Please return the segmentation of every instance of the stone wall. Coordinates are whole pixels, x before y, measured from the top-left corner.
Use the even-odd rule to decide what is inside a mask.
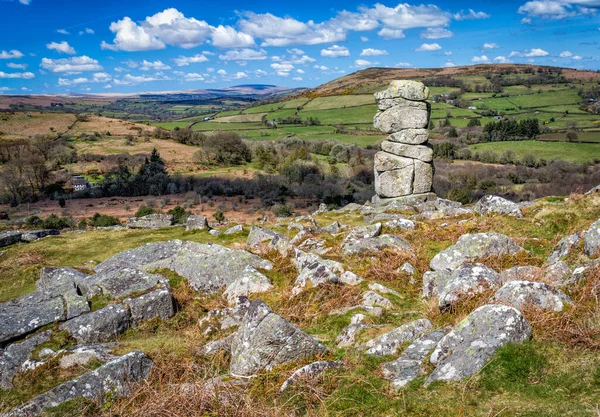
[[[374,118],[374,127],[390,135],[381,145],[381,151],[376,154],[374,167],[375,173],[375,189],[377,194],[374,198],[374,203],[385,203],[398,200],[407,204],[414,204],[435,199],[435,195],[432,191],[434,170],[433,163],[433,147],[428,143],[429,137],[428,127],[430,115],[430,105],[426,101],[429,95],[429,89],[419,82],[398,80],[392,81],[387,90],[375,94],[379,110]]]

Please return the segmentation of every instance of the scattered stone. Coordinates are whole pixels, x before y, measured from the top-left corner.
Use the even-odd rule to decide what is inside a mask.
[[[373,238],[366,238],[355,240],[348,240],[342,247],[342,252],[347,255],[358,254],[368,252],[377,252],[386,249],[395,249],[399,251],[411,252],[412,248],[406,240],[398,236],[386,234]]]
[[[345,206],[341,208],[334,211],[334,213],[339,213],[337,214],[355,211],[361,211],[363,208],[363,206],[359,204],[355,203],[350,203]]]
[[[210,342],[205,345],[199,349],[199,354],[207,356],[212,356],[222,351],[230,353],[231,351],[231,345],[235,334],[231,334],[223,339]]]
[[[341,228],[341,226],[339,222],[335,221],[329,225],[322,228],[321,227],[321,231],[333,234],[340,232]]]
[[[492,213],[506,214],[507,215],[522,218],[522,214],[521,209],[518,204],[498,196],[492,195],[486,195],[477,202],[474,208],[476,212],[482,215]]]
[[[0,353],[0,388],[5,389],[9,389],[13,387],[13,378],[21,371],[24,364],[29,360],[31,355],[36,348],[49,340],[51,333],[50,331],[44,331],[27,339],[22,342],[9,345],[4,351]]]
[[[311,215],[316,216],[320,214],[323,214],[329,211],[328,205],[324,203],[320,203],[318,209]]]
[[[407,342],[411,342],[432,328],[432,323],[427,319],[419,319],[405,324],[391,331],[369,341],[364,344],[362,348],[366,349],[366,353],[371,355],[380,356],[395,355],[402,344]]]
[[[442,270],[453,270],[465,262],[490,257],[496,257],[515,254],[524,249],[519,246],[510,238],[502,234],[490,232],[490,233],[466,234],[460,237],[456,243],[445,250],[437,254],[430,263],[430,267],[433,271]]]
[[[412,230],[414,230],[416,226],[414,222],[410,220],[406,219],[396,219],[383,223],[385,227],[393,229]]]
[[[280,394],[284,392],[292,385],[303,379],[312,378],[321,374],[329,369],[338,368],[343,366],[343,363],[340,361],[335,361],[331,362],[325,361],[317,361],[301,368],[297,370],[284,382],[280,388],[279,392]]]
[[[363,296],[363,306],[377,307],[388,308],[394,307],[390,300],[373,291],[367,291]]]
[[[150,229],[168,227],[173,225],[174,219],[173,215],[165,214],[151,214],[141,217],[132,217],[127,220],[126,226],[131,229]]]
[[[189,215],[186,221],[186,231],[195,230],[201,230],[208,229],[209,227],[208,221],[206,217],[201,215]]]
[[[60,235],[60,231],[52,229],[46,229],[44,230],[39,230],[23,232],[21,236],[21,241],[26,242],[32,242],[43,238],[49,236],[55,236]]]
[[[356,227],[350,231],[345,240],[345,242],[352,240],[355,240],[369,238],[374,238],[380,236],[382,232],[382,224],[380,223],[369,225]]]
[[[240,326],[250,306],[250,301],[246,296],[241,296],[237,298],[235,306],[232,308],[226,308],[209,311],[206,316],[199,320],[198,325],[204,334],[209,334],[219,330],[225,330],[231,328]]]
[[[70,320],[60,325],[58,329],[68,331],[77,341],[80,344],[85,344],[102,343],[112,340],[119,335],[125,332],[130,326],[130,314],[128,309],[121,305],[117,304],[113,304],[91,313],[80,316]]]
[[[482,293],[488,290],[499,287],[501,284],[498,273],[492,269],[482,264],[463,264],[451,273],[449,279],[445,282],[440,280],[437,284],[438,304],[441,309],[447,308],[457,303],[461,300],[467,297]]]
[[[559,241],[551,255],[547,259],[548,264],[554,264],[558,262],[570,254],[573,248],[577,246],[581,242],[583,233],[576,233],[565,237]]]
[[[405,349],[397,360],[383,364],[382,369],[385,378],[392,381],[393,386],[398,390],[404,387],[411,381],[425,374],[423,367],[425,361],[431,352],[442,338],[451,330],[448,328],[440,328],[424,335],[417,339]]]
[[[306,252],[296,249],[294,252],[294,258],[292,261],[296,267],[297,270],[300,274],[305,268],[317,263],[323,265],[329,268],[329,269],[337,274],[341,274],[345,271],[343,265],[339,262],[323,258],[315,254]]]
[[[332,248],[325,247],[327,243],[324,239],[308,238],[298,246],[299,249],[310,252],[315,253],[319,255],[324,255],[332,251]]]
[[[345,271],[344,273],[340,275],[339,280],[342,283],[348,285],[354,286],[359,284],[364,281],[361,277],[350,271]]]
[[[221,235],[221,232],[215,229],[211,229],[210,231],[209,229],[209,234],[210,234],[215,237],[217,237]]]
[[[123,304],[129,307],[131,315],[132,325],[137,327],[141,322],[151,320],[155,318],[159,318],[163,320],[167,319],[173,316],[175,312],[172,295],[168,288],[160,288],[135,298],[124,299]]]
[[[343,329],[340,334],[336,339],[337,347],[340,348],[354,346],[356,341],[356,337],[359,332],[365,329],[373,327],[372,325],[363,324],[363,321],[367,318],[362,314],[355,314],[351,319],[350,324]]]
[[[242,225],[237,225],[230,228],[229,228],[222,233],[225,235],[229,235],[243,232],[243,228]]]
[[[338,275],[324,263],[317,261],[305,266],[302,270],[300,274],[296,279],[292,293],[297,294],[306,288],[308,281],[314,286],[317,286],[321,284],[328,283],[336,284],[340,282],[340,279]]]
[[[593,256],[597,255],[597,253],[600,247],[600,219],[591,225],[591,227],[587,231],[584,238],[584,253],[588,256]]]
[[[416,270],[414,266],[410,263],[406,262],[399,268],[399,271],[404,272],[411,276],[413,276],[416,274]]]
[[[257,226],[253,226],[251,229],[247,239],[247,246],[251,248],[257,248],[266,242],[268,249],[275,249],[285,257],[292,246],[288,237],[280,233],[264,228]]]
[[[5,232],[0,232],[0,247],[4,247],[12,245],[17,243],[21,241],[21,232],[17,231],[3,231]]]
[[[590,271],[596,269],[600,266],[600,260],[595,260],[585,264],[578,267],[574,269],[572,274],[570,278],[564,282],[561,286],[569,286],[580,282],[586,280]]]
[[[380,307],[376,307],[365,305],[356,305],[354,306],[344,307],[344,308],[333,310],[329,313],[330,316],[337,315],[342,315],[347,313],[353,310],[361,309],[370,314],[377,317],[381,317],[383,313],[383,309]]]
[[[97,360],[103,363],[116,359],[117,358],[110,353],[111,348],[115,347],[116,344],[99,344],[101,345],[83,346],[79,346],[67,350],[64,355],[60,357],[59,362],[60,368],[65,369],[75,366],[86,366],[91,360]]]
[[[543,271],[541,268],[533,266],[515,266],[500,273],[499,277],[501,284],[508,283],[506,282],[512,281],[533,280],[542,275]]]
[[[563,261],[559,261],[551,265],[544,270],[544,275],[546,279],[553,285],[560,286],[564,285],[569,278],[571,276],[572,272],[568,265]]]
[[[558,312],[562,311],[565,305],[572,305],[573,301],[562,291],[550,285],[541,282],[521,281],[510,281],[496,292],[492,300],[497,303],[504,304],[520,309],[528,305],[546,310]]]
[[[378,292],[381,294],[391,294],[396,296],[400,298],[402,297],[397,291],[390,289],[378,283],[370,283],[369,286],[368,286],[370,290]]]
[[[481,370],[497,349],[509,343],[519,343],[531,338],[532,332],[530,326],[517,309],[502,305],[484,305],[473,312],[456,326],[451,332],[441,339],[431,357],[431,363],[437,367],[426,381],[426,386],[435,381],[459,380],[472,375]]]
[[[242,276],[227,286],[227,288],[223,295],[228,301],[231,304],[235,303],[240,296],[249,296],[250,294],[259,293],[270,291],[273,287],[270,279],[251,266],[247,266],[243,271]]]
[[[83,398],[103,404],[107,401],[111,401],[116,397],[123,397],[129,395],[134,384],[140,382],[148,376],[151,370],[153,363],[151,359],[141,351],[133,351],[125,355],[107,363],[96,369],[70,381],[66,382],[43,394],[36,397],[24,404],[3,415],[7,417],[37,416],[43,414],[44,410],[55,407],[66,402],[79,398]]]
[[[77,284],[81,291],[89,298],[99,294],[108,295],[116,299],[131,295],[131,294],[144,292],[156,286],[161,282],[166,282],[166,278],[158,274],[149,274],[140,270],[131,268],[123,268],[121,269],[115,269],[93,275],[79,280]]]
[[[264,369],[268,370],[275,366],[300,360],[324,353],[327,349],[313,338],[300,330],[281,317],[273,313],[271,309],[260,300],[252,302],[240,328],[232,340],[230,372],[232,376],[249,377]]]

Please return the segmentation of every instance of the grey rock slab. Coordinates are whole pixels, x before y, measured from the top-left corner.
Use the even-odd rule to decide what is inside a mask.
[[[409,145],[395,142],[383,141],[381,145],[382,150],[387,153],[401,157],[406,158],[419,160],[423,162],[433,162],[433,148],[430,144],[424,145]]]
[[[58,295],[66,291],[75,291],[81,281],[85,280],[89,276],[73,268],[67,267],[60,267],[58,268],[43,268],[40,272],[40,278],[36,283],[37,290]]]
[[[184,243],[180,240],[170,240],[172,241],[156,242],[150,243],[131,249],[119,253],[109,258],[95,267],[97,273],[114,269],[119,269],[127,267],[138,269],[143,269],[145,265],[151,264],[158,261],[173,258],[182,248]]]
[[[518,310],[508,306],[491,304],[480,307],[454,327],[452,331],[442,338],[431,356],[431,363],[437,367],[425,382],[426,386],[435,381],[455,381],[472,375],[481,370],[499,348],[509,343],[518,343],[530,339],[532,335],[531,327]]]
[[[375,153],[374,162],[374,167],[375,171],[381,172],[383,171],[400,170],[408,167],[412,167],[414,163],[413,159],[407,157],[399,156],[386,152],[380,152]]]
[[[294,257],[291,262],[296,266],[297,271],[300,273],[306,268],[315,264],[319,264],[324,265],[332,271],[337,274],[341,274],[345,271],[343,265],[339,262],[320,257],[319,255],[295,249],[294,253]]]
[[[49,331],[45,331],[32,336],[22,342],[9,345],[5,350],[0,353],[0,388],[5,389],[9,389],[13,387],[13,379],[22,369],[22,367],[29,359],[34,350],[40,345],[48,341],[52,332]]]
[[[390,300],[377,293],[373,291],[367,291],[363,296],[363,306],[376,307],[389,308],[394,307]]]
[[[232,341],[230,371],[233,376],[249,377],[262,370],[268,370],[276,366],[305,359],[325,353],[327,349],[313,338],[273,312],[267,305],[259,300],[252,302],[240,328]]]
[[[31,242],[50,236],[56,236],[60,235],[60,231],[53,229],[46,229],[42,230],[39,230],[23,232],[21,236],[21,241],[26,242]]]
[[[391,294],[398,297],[402,297],[401,294],[396,291],[382,285],[378,283],[370,283],[368,286],[369,289],[373,291],[377,292],[381,294]]]
[[[221,235],[221,232],[217,230],[213,229],[211,229],[210,231],[209,229],[209,234],[210,234],[215,237],[217,237]]]
[[[600,247],[600,219],[591,225],[591,227],[587,231],[584,238],[584,253],[588,256],[593,256],[597,255],[597,253]]]
[[[173,299],[169,288],[160,288],[138,297],[125,299],[122,303],[129,308],[133,327],[136,326],[142,322],[151,320],[155,318],[167,319],[175,315]]]
[[[356,274],[350,271],[346,271],[340,275],[339,280],[342,283],[348,285],[354,286],[359,284],[365,280]]]
[[[425,374],[423,367],[426,360],[437,344],[450,330],[448,327],[435,330],[420,337],[413,342],[405,349],[397,360],[383,364],[382,367],[382,372],[385,378],[391,380],[393,387],[399,390],[404,387],[411,381]]]
[[[372,355],[379,356],[396,355],[401,345],[407,342],[411,342],[432,328],[432,323],[427,319],[419,319],[405,324],[395,329],[376,338],[370,340],[361,347],[366,350],[366,353]]]
[[[383,225],[388,228],[392,229],[401,230],[414,230],[416,226],[414,222],[412,220],[404,219],[395,219],[384,223]]]
[[[116,343],[111,344],[104,344],[85,346],[79,346],[66,350],[59,360],[59,367],[65,369],[75,366],[85,366],[92,361],[95,360],[99,361],[103,363],[116,359],[116,357],[111,354],[111,349],[115,347]]]
[[[414,160],[414,168],[413,193],[418,194],[428,193],[432,191],[433,187],[434,169],[433,163],[420,161],[421,160]]]
[[[377,129],[388,134],[394,133],[406,129],[421,129],[427,127],[429,123],[429,109],[409,108],[401,106],[394,106],[382,111],[378,111],[374,117],[373,122],[373,126]]]
[[[82,398],[93,401],[98,401],[102,404],[116,397],[123,397],[129,395],[133,386],[149,376],[153,363],[151,359],[141,351],[133,351],[127,354],[107,363],[96,369],[70,381],[66,382],[14,409],[3,415],[7,417],[31,417],[41,415],[46,409],[54,407],[71,400]]]
[[[378,196],[382,198],[396,198],[410,195],[412,192],[413,188],[412,188],[414,176],[414,164],[413,164],[401,169],[379,172],[381,171],[375,171],[375,190]]]
[[[420,145],[426,143],[429,139],[429,129],[406,129],[389,135],[387,138],[388,141],[401,143],[411,145]]]
[[[361,309],[370,314],[377,317],[381,317],[383,313],[383,308],[365,305],[357,305],[353,306],[345,307],[344,308],[333,310],[329,313],[330,316],[337,315],[342,315],[354,310]]]
[[[366,252],[377,252],[384,249],[393,249],[406,252],[411,252],[412,248],[406,240],[398,236],[386,234],[373,238],[367,238],[347,241],[342,247],[342,252],[347,255],[358,254]]]
[[[223,295],[228,301],[231,304],[235,303],[239,296],[249,296],[250,294],[266,292],[274,288],[270,279],[251,266],[247,266],[240,277],[230,284],[227,287]]]
[[[502,197],[493,195],[487,195],[480,199],[476,204],[474,208],[477,213],[482,214],[496,213],[503,214],[519,218],[522,218],[522,212],[519,205]]]
[[[576,233],[565,237],[560,240],[552,252],[547,259],[547,263],[552,264],[556,263],[560,261],[571,253],[572,249],[577,246],[581,242],[582,238],[582,233]]]
[[[525,306],[530,306],[552,311],[559,312],[563,310],[566,305],[572,305],[573,301],[561,290],[545,283],[540,282],[522,281],[510,281],[503,285],[495,294],[492,299],[493,302],[508,305],[520,309]]]
[[[254,249],[258,249],[261,245],[266,243],[268,249],[276,249],[281,255],[287,256],[288,251],[291,250],[292,246],[288,237],[278,232],[257,226],[253,226],[250,231],[247,240],[247,246]]]
[[[140,217],[132,217],[127,220],[126,227],[133,229],[150,229],[168,227],[173,225],[174,219],[174,215],[162,214],[151,214],[146,216]]]
[[[306,265],[296,279],[292,293],[297,294],[307,287],[307,285],[310,281],[313,287],[327,283],[336,284],[340,282],[339,276],[330,268],[326,264],[319,262],[314,262],[314,263]]]
[[[572,272],[568,265],[563,261],[559,261],[544,269],[543,272],[544,277],[553,285],[558,286],[563,286],[569,279],[572,274]]]
[[[223,234],[225,235],[229,235],[243,232],[243,226],[241,225],[237,225],[232,227],[231,227],[224,231]]]
[[[377,100],[378,110],[380,111],[384,111],[392,107],[402,107],[408,110],[413,109],[418,110],[422,110],[427,111],[428,107],[427,102],[423,101],[418,101],[410,100],[400,97],[395,98],[383,98]]]
[[[200,348],[198,353],[202,355],[208,356],[212,356],[216,354],[221,351],[231,353],[231,347],[232,341],[235,335],[232,334],[222,339],[210,342],[206,344],[201,348]]]
[[[367,318],[362,314],[356,314],[351,318],[351,322],[349,325],[342,329],[339,336],[336,339],[337,347],[340,348],[354,346],[356,342],[356,337],[361,330],[367,329],[373,327],[372,325],[367,325],[362,322]]]
[[[397,98],[403,98],[408,100],[421,101],[427,100],[429,96],[429,89],[421,82],[410,80],[393,80],[386,90],[374,94],[376,100],[392,99]]]
[[[7,231],[0,232],[0,247],[6,247],[17,243],[21,241],[21,237],[22,233],[19,231],[9,231],[11,230]]]
[[[345,241],[356,239],[373,238],[381,235],[382,229],[382,224],[380,223],[364,226],[360,226],[353,228],[347,236]]]
[[[410,263],[407,262],[400,266],[399,271],[403,272],[411,276],[415,275],[416,273],[416,268]]]
[[[339,222],[335,221],[334,222],[325,227],[321,228],[321,231],[333,234],[340,232],[341,228],[341,226]]]
[[[189,215],[186,221],[186,231],[195,230],[201,230],[208,229],[209,227],[208,221],[206,217],[201,215]]]
[[[290,377],[281,385],[279,392],[280,394],[286,391],[288,388],[302,380],[305,379],[313,378],[323,373],[329,369],[339,368],[344,366],[341,361],[318,361],[307,365],[294,371]]]
[[[444,283],[438,283],[438,304],[440,308],[447,308],[466,298],[501,286],[499,275],[496,271],[482,264],[463,264],[452,272],[448,280]]]
[[[130,313],[127,308],[119,304],[113,304],[96,311],[75,318],[67,321],[59,326],[59,330],[65,330],[71,334],[80,344],[87,344],[100,343],[110,341],[126,331],[130,326]]]
[[[312,252],[320,255],[324,255],[332,251],[332,248],[326,246],[327,244],[326,240],[322,239],[312,238],[308,238],[299,245],[298,244],[298,248],[304,251]]]
[[[430,298],[435,297],[439,295],[439,289],[445,287],[451,276],[452,272],[447,270],[442,270],[438,271],[428,271],[423,274],[422,281],[422,298]]]
[[[451,270],[456,268],[467,261],[472,261],[488,257],[498,257],[506,255],[516,254],[523,249],[514,242],[510,237],[494,232],[488,233],[466,234],[458,239],[457,243],[436,255],[430,263],[430,268],[435,271],[444,269]]]
[[[236,301],[236,305],[231,308],[226,308],[209,311],[207,315],[198,321],[198,325],[204,334],[209,334],[219,330],[225,330],[231,328],[240,326],[250,306],[250,302],[248,298],[244,296],[240,296]]]
[[[89,276],[79,281],[78,285],[83,293],[90,297],[101,293],[112,297],[116,299],[128,296],[134,293],[138,293],[146,291],[156,286],[161,282],[167,281],[162,275],[156,274],[152,274],[133,268],[123,268],[121,269],[115,269]]]

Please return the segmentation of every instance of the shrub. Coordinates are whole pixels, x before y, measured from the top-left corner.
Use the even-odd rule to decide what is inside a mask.
[[[74,226],[74,222],[72,218],[68,217],[62,217],[60,218],[54,214],[51,214],[42,222],[41,227],[45,229],[62,229],[72,227]]]
[[[121,223],[116,217],[102,214],[96,213],[90,218],[89,224],[94,227],[108,227],[118,225]]]
[[[174,216],[174,222],[178,224],[184,223],[187,219],[187,218],[191,213],[187,212],[184,208],[180,206],[177,206],[167,212],[169,214]]]
[[[272,211],[277,217],[290,217],[292,216],[294,211],[292,205],[287,204],[289,205],[277,205],[273,206]]]
[[[225,219],[225,217],[223,213],[220,209],[216,209],[218,210],[213,214],[213,216],[218,223],[222,223]]]
[[[138,209],[136,213],[135,212],[135,217],[141,217],[152,214],[156,213],[156,212],[153,208],[148,206],[144,204],[142,204]]]
[[[43,223],[42,219],[37,216],[32,216],[26,217],[24,222],[25,226],[30,227],[41,227],[42,223]]]
[[[82,219],[78,224],[78,229],[81,230],[87,230],[88,223],[87,222],[85,219]]]
[[[64,208],[66,206],[66,202],[64,198],[59,198],[58,203],[61,208]]]

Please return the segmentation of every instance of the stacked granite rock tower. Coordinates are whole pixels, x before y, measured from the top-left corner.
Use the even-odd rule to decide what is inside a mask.
[[[381,145],[382,150],[376,154],[374,167],[375,173],[375,189],[377,194],[372,201],[377,204],[383,204],[393,201],[398,201],[405,204],[416,204],[427,201],[433,200],[437,197],[432,191],[434,169],[433,164],[433,147],[428,143],[429,135],[428,127],[430,114],[430,105],[426,101],[429,95],[429,89],[420,82],[399,80],[392,81],[387,90],[375,94],[379,110],[374,118],[374,127],[390,135]]]

